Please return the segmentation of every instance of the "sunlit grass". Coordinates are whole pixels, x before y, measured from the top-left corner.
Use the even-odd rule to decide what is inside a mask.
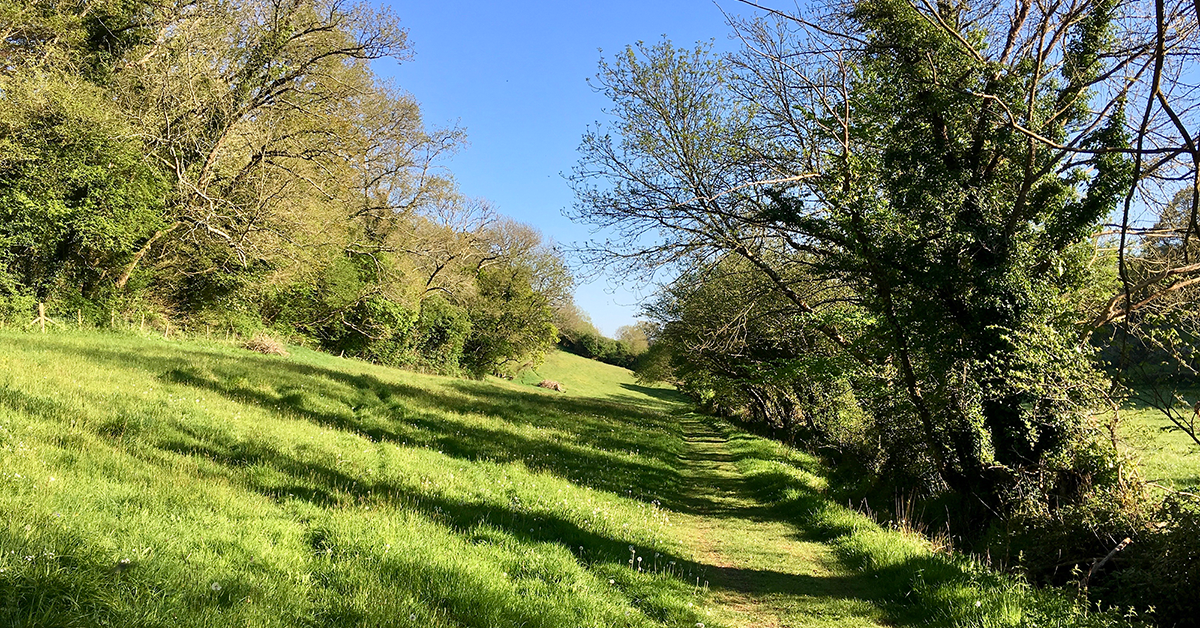
[[[920,536],[888,528],[825,497],[823,468],[809,456],[688,412],[675,391],[636,385],[628,371],[558,352],[540,369],[513,382],[460,380],[404,372],[294,348],[290,357],[264,356],[218,342],[67,332],[43,336],[0,332],[0,626],[406,626],[551,627],[779,625],[810,626],[930,625],[935,626],[1090,625],[1106,618],[1085,616],[1064,597],[1041,593],[959,557],[939,553]],[[535,387],[542,377],[564,382],[565,394]]]
[[[463,381],[406,373],[296,349],[292,358],[265,357],[230,347],[89,334],[41,337],[4,334],[0,370],[0,520],[0,625],[231,625],[694,626],[704,604],[697,591],[661,566],[629,569],[630,545],[640,555],[687,556],[671,533],[669,515],[652,501],[654,489],[671,490],[678,436],[664,415],[632,406],[554,397],[510,383]]]
[[[1200,447],[1188,436],[1177,428],[1157,409],[1139,405],[1132,405],[1122,412],[1122,435],[1133,450],[1147,480],[1178,489],[1200,489]]]

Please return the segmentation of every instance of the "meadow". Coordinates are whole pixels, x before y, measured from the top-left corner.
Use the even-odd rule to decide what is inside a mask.
[[[1121,435],[1132,450],[1146,480],[1177,490],[1200,489],[1200,449],[1191,438],[1177,428],[1157,410],[1142,404],[1131,403],[1124,411]]]
[[[68,331],[49,335],[0,333],[0,626],[559,626],[916,625],[949,626],[1110,625],[1112,614],[1089,614],[1064,594],[1036,590],[939,549],[911,531],[877,522],[825,498],[823,472],[816,459],[692,412],[673,390],[639,385],[622,369],[560,353],[517,381],[453,379],[395,370],[297,348],[287,357],[259,355],[226,343]],[[535,387],[542,376],[563,382],[564,394]]]

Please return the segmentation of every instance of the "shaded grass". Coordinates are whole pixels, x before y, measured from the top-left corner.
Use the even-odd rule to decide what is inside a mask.
[[[5,334],[0,391],[0,547],[0,624],[13,626],[176,625],[692,626],[701,619],[704,597],[679,574],[627,568],[628,547],[684,559],[687,550],[672,538],[668,514],[648,497],[679,482],[671,464],[680,446],[677,429],[652,397],[636,406],[577,398],[561,399],[500,382],[469,382],[405,373],[296,349],[292,359],[262,356],[227,347],[86,334],[42,338]]]
[[[1016,578],[992,572],[979,563],[960,555],[938,551],[926,537],[894,526],[884,526],[854,509],[831,502],[825,495],[825,472],[817,459],[779,443],[737,431],[727,425],[718,426],[727,435],[734,462],[744,476],[747,490],[758,497],[766,512],[761,516],[788,522],[794,539],[828,545],[842,575],[838,589],[868,603],[877,610],[876,618],[889,625],[960,626],[1099,626],[1125,625],[1123,620],[1111,613],[1089,613],[1064,591],[1035,589]]]

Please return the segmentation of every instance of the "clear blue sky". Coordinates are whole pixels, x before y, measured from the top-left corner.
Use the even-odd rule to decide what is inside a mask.
[[[637,41],[655,42],[666,36],[679,46],[713,40],[719,50],[731,46],[721,7],[733,15],[750,11],[735,0],[721,0],[719,7],[709,0],[626,0],[585,2],[449,0],[384,0],[400,18],[416,56],[410,62],[378,64],[377,70],[419,100],[427,125],[439,126],[460,125],[467,133],[468,145],[446,163],[467,196],[487,198],[499,212],[535,226],[562,245],[587,239],[587,226],[573,224],[561,214],[574,198],[562,174],[569,173],[577,158],[576,148],[586,127],[602,119],[607,102],[587,85],[586,79],[595,75],[601,55],[608,56]],[[611,278],[578,287],[575,301],[607,336],[636,317],[638,299],[650,295]]]

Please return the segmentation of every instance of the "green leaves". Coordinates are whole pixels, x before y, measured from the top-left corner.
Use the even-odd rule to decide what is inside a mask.
[[[22,259],[20,282],[43,293],[57,281],[93,289],[110,270],[133,254],[137,242],[162,225],[165,186],[159,175],[142,161],[139,144],[126,139],[130,131],[100,92],[66,74],[44,73],[34,76],[19,75],[0,78],[0,122],[7,139],[0,160],[0,210],[4,218],[0,227],[7,257]]]

